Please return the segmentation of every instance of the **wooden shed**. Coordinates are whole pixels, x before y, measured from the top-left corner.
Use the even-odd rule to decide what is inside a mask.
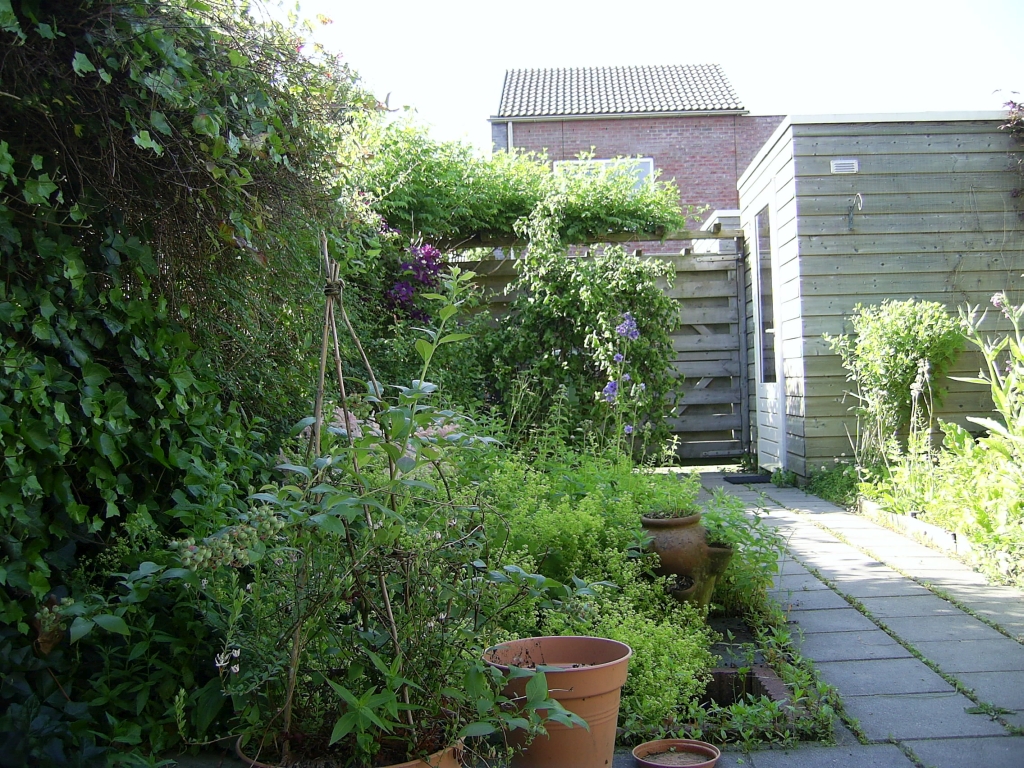
[[[1005,112],[789,117],[777,129],[738,181],[746,264],[748,410],[752,444],[762,467],[789,469],[803,476],[851,449],[847,431],[854,432],[853,399],[843,394],[850,387],[839,359],[821,336],[849,331],[853,306],[911,297],[942,302],[953,312],[963,305],[988,305],[993,294],[1004,289],[1016,303],[1024,296],[1024,222],[1016,190],[1024,185],[1017,163],[1022,147],[998,127],[1007,121]],[[988,415],[992,407],[985,391],[974,385],[953,382],[938,416],[965,424],[966,415]],[[977,375],[979,358],[964,354],[952,374]]]

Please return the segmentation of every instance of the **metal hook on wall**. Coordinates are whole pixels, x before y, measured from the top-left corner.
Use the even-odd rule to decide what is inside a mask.
[[[853,203],[850,206],[848,210],[848,231],[853,231],[853,224],[854,212],[859,211],[863,209],[864,201],[861,193],[856,193]]]

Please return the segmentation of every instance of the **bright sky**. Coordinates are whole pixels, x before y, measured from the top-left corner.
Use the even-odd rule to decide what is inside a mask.
[[[542,0],[499,2],[450,0],[301,0],[301,16],[327,15],[335,22],[316,35],[331,51],[341,53],[381,101],[389,94],[391,107],[412,106],[438,139],[466,139],[486,154],[490,149],[489,117],[497,111],[505,69],[662,64],[720,64],[751,114],[791,114],[995,110],[1024,90],[1024,0],[772,0],[692,3],[685,0],[625,0],[621,2]]]

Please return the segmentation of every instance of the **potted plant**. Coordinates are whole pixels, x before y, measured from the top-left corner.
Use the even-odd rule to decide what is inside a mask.
[[[674,577],[673,596],[680,601],[691,603],[703,608],[708,606],[717,579],[725,570],[732,556],[732,548],[716,535],[709,544],[708,530],[702,522],[702,512],[695,502],[695,490],[691,497],[670,505],[660,500],[642,514],[641,524],[648,541],[648,549],[658,555],[659,564],[655,570],[656,575]],[[683,481],[699,488],[698,481],[692,478]]]
[[[444,329],[468,290],[472,274],[451,270],[439,325],[416,345],[424,361],[420,378],[389,399],[367,362],[367,393],[356,399],[346,389],[336,331],[332,334],[340,397],[333,424],[324,420],[324,378],[330,337],[325,331],[316,415],[297,426],[309,431],[309,457],[280,465],[288,480],[255,493],[234,524],[203,538],[191,537],[175,543],[184,579],[195,589],[198,612],[223,636],[223,650],[214,660],[231,707],[240,750],[252,764],[299,765],[306,758],[333,759],[347,766],[457,764],[462,740],[513,730],[537,733],[547,719],[581,723],[548,696],[542,671],[528,697],[503,692],[509,681],[499,668],[482,663],[482,648],[494,641],[503,614],[529,600],[551,611],[573,590],[512,566],[490,567],[484,513],[460,493],[452,471],[452,455],[474,450],[487,441],[463,435],[457,417],[431,403],[436,389],[425,377],[437,346],[457,338]],[[336,309],[350,331],[339,283],[328,284],[327,329]]]
[[[567,710],[585,720],[586,728],[580,728],[577,722],[555,722],[548,725],[544,734],[536,738],[512,763],[527,768],[559,768],[570,765],[580,768],[607,768],[613,759],[621,689],[626,680],[628,662],[632,652],[628,645],[611,639],[575,636],[550,636],[527,638],[506,642],[488,649],[483,658],[487,663],[507,674],[513,670],[542,671],[546,673],[547,693]],[[506,694],[520,701],[530,701],[531,686],[537,696],[542,695],[537,681],[526,682],[521,679],[511,679],[505,690]]]

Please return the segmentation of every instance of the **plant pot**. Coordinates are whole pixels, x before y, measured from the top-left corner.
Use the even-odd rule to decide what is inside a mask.
[[[568,727],[552,722],[546,724],[547,736],[540,735],[513,760],[513,765],[522,768],[608,768],[612,765],[621,689],[626,680],[628,661],[632,653],[628,645],[609,639],[580,636],[528,638],[504,643],[487,650],[484,655],[485,662],[504,671],[511,666],[533,668],[539,665],[563,667],[553,671],[545,670],[550,697],[587,722],[589,729]],[[518,678],[510,681],[503,694],[509,697],[524,697],[527,678]],[[513,746],[522,746],[523,738],[517,731],[508,735]]]
[[[717,747],[702,741],[682,739],[662,739],[644,743],[634,748],[632,752],[636,765],[642,768],[662,768],[666,766],[688,766],[688,768],[713,768],[721,754]]]
[[[686,517],[665,519],[642,517],[642,528],[652,537],[651,550],[658,554],[660,565],[656,572],[658,576],[674,575],[691,577],[706,557],[705,550],[707,545],[705,528],[700,524],[701,512]]]
[[[658,554],[659,566],[654,572],[660,576],[676,576],[677,587],[671,589],[672,596],[678,601],[692,604],[705,609],[709,604],[717,577],[724,571],[733,552],[730,548],[708,546],[707,533],[701,522],[700,512],[686,517],[662,519],[642,517],[642,528],[651,536],[650,550]]]
[[[463,747],[462,742],[432,754],[424,758],[392,765],[385,768],[461,768]],[[242,762],[251,768],[277,768],[277,766],[260,762],[249,757],[242,752],[241,738],[240,736],[235,745],[235,752]]]

